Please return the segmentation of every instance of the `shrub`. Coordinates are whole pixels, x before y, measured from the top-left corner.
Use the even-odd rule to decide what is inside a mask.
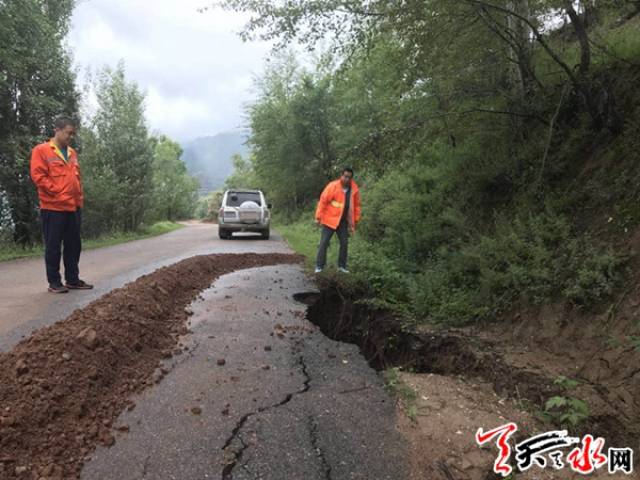
[[[615,254],[609,249],[599,249],[591,244],[583,242],[575,241],[572,244],[572,252],[571,259],[573,264],[570,269],[574,275],[566,282],[563,294],[576,306],[586,308],[593,306],[611,297],[623,278],[622,268],[625,263],[625,258]]]
[[[597,245],[588,237],[577,238],[573,235],[567,218],[549,211],[534,215],[517,216],[512,220],[498,219],[494,233],[484,235],[459,251],[437,256],[425,265],[424,271],[415,277],[411,290],[412,311],[417,318],[437,323],[451,325],[462,324],[474,319],[495,316],[513,307],[516,302],[538,304],[563,298],[582,308],[590,307],[610,297],[621,280],[624,258],[615,255],[608,249]]]

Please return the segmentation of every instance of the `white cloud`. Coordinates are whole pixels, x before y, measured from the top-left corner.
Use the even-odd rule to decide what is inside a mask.
[[[120,59],[124,60],[128,79],[135,81],[147,95],[147,116],[150,128],[180,140],[211,134],[236,128],[242,124],[244,116],[243,105],[252,99],[252,77],[263,69],[263,61],[271,46],[263,42],[243,43],[237,34],[247,18],[237,13],[215,10],[199,13],[197,9],[208,4],[208,0],[87,0],[78,3],[72,21],[69,43],[77,67],[96,70],[106,65],[114,67]]]

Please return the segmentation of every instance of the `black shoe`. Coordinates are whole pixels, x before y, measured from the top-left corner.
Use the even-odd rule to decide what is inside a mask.
[[[52,283],[54,284],[49,284],[48,291],[54,293],[66,293],[70,290],[66,287],[60,283]]]
[[[82,280],[78,280],[78,282],[74,283],[68,283],[68,282],[64,285],[69,289],[78,289],[85,290],[94,289],[93,285],[88,284]]]

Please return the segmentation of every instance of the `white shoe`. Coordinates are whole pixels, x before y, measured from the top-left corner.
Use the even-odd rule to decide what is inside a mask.
[[[339,267],[338,270],[339,272],[347,274],[350,273],[349,270],[343,267]]]
[[[317,274],[322,272],[323,270],[322,268],[318,267],[316,267],[314,273],[316,273]]]

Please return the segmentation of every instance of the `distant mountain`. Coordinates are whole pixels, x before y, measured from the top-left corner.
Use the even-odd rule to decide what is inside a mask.
[[[245,144],[249,132],[245,130],[234,130],[236,131],[223,132],[212,136],[202,137],[186,142],[182,145],[183,151],[182,158],[186,165],[189,173],[201,182],[201,193],[207,193],[222,187],[226,178],[232,173],[233,168],[231,159],[234,154],[239,154],[244,157],[248,154],[248,148]]]

